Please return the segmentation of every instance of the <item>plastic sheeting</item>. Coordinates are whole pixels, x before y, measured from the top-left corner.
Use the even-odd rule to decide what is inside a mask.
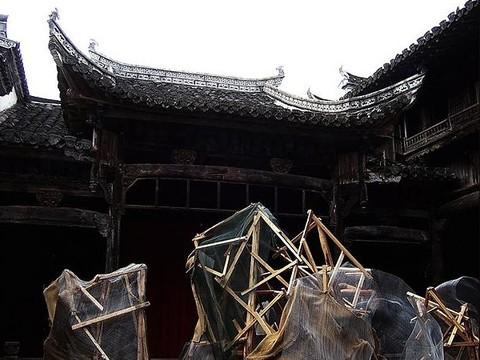
[[[83,360],[101,359],[120,360],[147,360],[148,356],[145,333],[145,318],[143,309],[150,304],[145,299],[146,266],[133,264],[109,274],[97,275],[92,281],[82,281],[73,272],[66,270],[44,291],[51,327],[50,333],[44,344],[44,360],[64,360],[68,359]]]
[[[476,278],[465,276],[456,279],[447,281],[437,286],[435,290],[446,306],[455,311],[460,312],[463,305],[467,305],[467,314],[470,319],[468,322],[469,329],[474,336],[480,337],[479,325],[480,307],[480,281]],[[463,348],[454,346],[452,347],[447,347],[445,351],[445,359],[465,360],[474,358],[476,359],[480,358],[480,354],[478,354],[478,348]],[[443,332],[449,331],[447,324],[441,322]],[[474,352],[477,351],[476,358]]]
[[[216,280],[217,276],[204,269],[224,269],[227,260],[226,253],[230,253],[229,258],[231,262],[237,253],[241,254],[237,260],[235,268],[229,277],[228,286],[235,291],[249,288],[250,254],[240,249],[246,244],[241,239],[246,236],[252,224],[255,215],[259,207],[263,209],[272,221],[277,222],[269,211],[259,204],[254,204],[236,213],[236,214],[218,225],[203,233],[204,238],[196,252],[196,264],[192,272],[192,282],[198,299],[208,325],[208,332],[209,340],[215,348],[214,352],[223,354],[228,351],[228,343],[232,341],[238,333],[234,323],[243,324],[247,315],[246,310],[226,292],[224,287]],[[266,259],[269,255],[275,240],[273,232],[268,227],[262,227],[260,231],[259,256]],[[237,294],[243,301],[248,303],[248,295]],[[229,242],[233,239],[238,239],[238,241]]]
[[[298,359],[305,358],[322,360],[337,359],[351,359],[364,360],[379,358],[411,360],[443,360],[442,335],[439,324],[425,311],[420,318],[416,309],[409,301],[406,293],[411,290],[399,277],[376,270],[370,270],[371,279],[365,278],[359,270],[346,263],[340,268],[332,279],[329,293],[322,292],[320,274],[316,278],[308,277],[297,280],[295,290],[284,309],[280,329],[275,334],[266,337],[247,359]]]
[[[260,279],[271,279],[280,267],[278,257],[280,247],[286,245],[278,243],[280,230],[274,217],[260,204],[253,204],[194,238],[195,250],[189,258],[187,265],[192,272],[192,287],[199,315],[199,319],[192,342],[188,343],[181,356],[183,360],[246,358],[251,360],[268,359],[292,360],[297,359],[333,360],[340,359],[365,360],[374,359],[429,360],[450,359],[444,353],[444,333],[437,319],[426,308],[426,299],[416,295],[412,297],[413,291],[404,281],[394,275],[373,269],[365,269],[332,235],[328,235],[339,248],[340,256],[334,265],[316,266],[317,272],[296,277],[294,271],[287,288],[281,281],[256,288],[260,292],[275,292],[283,299],[271,306],[259,296],[253,308],[240,305],[248,302],[248,288],[252,289],[252,262],[253,242],[244,241],[254,227],[256,213],[261,210],[272,224],[259,228],[258,254],[266,265],[256,267],[270,270],[254,275]],[[466,302],[473,304],[472,315],[478,314],[479,284],[471,279],[462,278],[439,286],[438,291],[452,307],[458,308]],[[298,244],[305,240],[313,218],[317,225],[319,220],[309,211],[303,233],[297,238]],[[258,320],[250,330],[246,319],[248,312],[253,313],[268,325],[263,325]],[[325,250],[326,242],[322,242],[321,229],[318,229],[324,255],[331,252]],[[347,262],[342,264],[345,255],[355,266]],[[246,245],[247,252],[237,251]],[[253,346],[247,346],[253,337]],[[300,254],[301,245],[296,249],[292,246]],[[266,280],[259,283],[267,284]]]
[[[246,358],[252,360],[272,358],[284,360],[309,359],[319,360],[326,359],[337,359],[370,360],[374,354],[375,338],[370,324],[362,318],[358,316],[328,293],[323,292],[321,285],[321,277],[307,277],[297,280],[293,291],[284,309],[278,331],[271,335],[265,337],[255,350]]]

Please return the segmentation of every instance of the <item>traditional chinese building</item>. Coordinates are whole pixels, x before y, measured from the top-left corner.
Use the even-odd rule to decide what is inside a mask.
[[[478,247],[479,145],[478,122],[479,12],[476,1],[467,4],[370,77],[364,78],[345,73],[345,86],[350,91],[339,101],[327,101],[309,92],[304,98],[287,93],[280,88],[284,74],[281,67],[276,75],[253,79],[190,73],[126,64],[102,55],[92,42],[87,55],[79,51],[62,29],[54,12],[50,18],[50,51],[57,66],[60,101],[42,99],[29,94],[18,43],[7,38],[6,17],[0,19],[0,235],[3,241],[2,263],[9,291],[4,308],[10,309],[1,323],[1,341],[20,340],[22,357],[40,357],[49,326],[41,292],[65,267],[86,278],[131,262],[145,262],[149,267],[147,295],[152,305],[147,311],[150,353],[155,359],[176,357],[193,330],[195,310],[184,266],[193,235],[249,203],[260,201],[274,212],[282,225],[293,233],[302,228],[307,208],[321,215],[365,264],[397,274],[419,291],[432,282],[462,274],[478,275],[479,251]]]

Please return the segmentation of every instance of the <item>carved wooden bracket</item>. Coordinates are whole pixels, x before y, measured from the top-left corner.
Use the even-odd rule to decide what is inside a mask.
[[[36,193],[36,198],[39,203],[44,206],[51,207],[58,207],[63,199],[63,195],[61,192],[55,191],[43,191],[41,192]]]
[[[190,165],[194,164],[196,159],[197,159],[197,152],[193,150],[185,149],[176,149],[172,151],[172,161],[176,164]]]
[[[289,159],[279,158],[272,158],[270,161],[270,165],[272,169],[275,173],[280,173],[284,174],[289,173],[293,165],[293,161]]]

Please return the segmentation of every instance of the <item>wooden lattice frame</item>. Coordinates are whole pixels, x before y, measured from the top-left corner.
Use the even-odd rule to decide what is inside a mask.
[[[82,321],[76,313],[72,313],[77,323],[71,326],[73,331],[83,330],[86,335],[104,360],[110,360],[108,356],[101,346],[101,340],[103,325],[104,322],[126,314],[131,314],[136,327],[137,339],[137,353],[136,360],[148,360],[149,358],[146,342],[146,323],[144,309],[151,304],[146,299],[145,291],[146,277],[146,268],[142,267],[133,271],[136,275],[138,291],[138,297],[136,306],[134,303],[132,288],[129,277],[132,271],[122,273],[114,272],[110,274],[101,275],[97,275],[94,280],[85,287],[78,283],[77,289],[100,310],[102,314],[88,320]],[[109,280],[115,277],[122,277],[125,283],[125,287],[127,290],[127,296],[130,306],[107,314],[103,313],[105,309],[104,305],[108,300],[110,289],[110,285]],[[96,286],[102,286],[102,291],[100,301],[90,294],[89,289]],[[87,327],[95,324],[94,335]]]
[[[225,254],[225,261],[223,269],[214,269],[198,264],[201,269],[212,274],[217,282],[240,306],[246,310],[246,318],[243,325],[234,320],[234,325],[237,330],[237,335],[226,345],[225,350],[231,349],[244,356],[250,353],[254,347],[254,335],[256,326],[261,328],[266,335],[270,334],[278,329],[277,324],[268,323],[266,316],[269,310],[274,306],[281,306],[280,302],[290,294],[297,278],[320,273],[323,291],[328,292],[332,283],[339,271],[344,270],[341,266],[344,260],[350,261],[354,267],[348,269],[353,275],[359,277],[357,284],[353,289],[345,289],[346,292],[352,292],[352,301],[345,300],[348,307],[355,308],[360,296],[360,290],[366,277],[371,279],[370,270],[363,267],[358,261],[310,209],[307,213],[307,218],[303,231],[291,239],[274,223],[262,208],[258,208],[254,216],[253,221],[245,236],[206,245],[201,245],[201,240],[205,238],[207,233],[224,222],[218,224],[193,238],[196,250],[211,246],[225,245],[240,242],[238,249],[232,255],[231,244]],[[282,245],[277,248],[274,256],[283,260],[285,265],[276,270],[259,255],[260,229],[261,225],[268,226],[277,237]],[[240,257],[245,252],[249,252],[250,258],[249,284],[248,288],[241,291],[234,291],[229,285],[229,280]],[[214,342],[216,341],[193,285],[192,289],[197,305],[199,316],[199,321],[193,338],[199,341],[201,333],[208,332]],[[318,234],[318,238],[325,262],[321,266],[315,260],[307,240],[307,234],[316,228]],[[256,300],[259,293],[265,294],[270,293],[272,297],[270,301],[260,302]],[[339,255],[335,263],[330,248],[331,243],[339,249]],[[187,269],[191,269],[194,264],[194,259],[192,255],[187,261]],[[243,301],[239,294],[243,296],[248,295],[248,302]]]
[[[472,323],[472,319],[468,316],[468,304],[463,304],[458,312],[447,307],[441,297],[433,287],[427,288],[425,298],[409,292],[406,294],[416,302],[420,302],[424,307],[427,312],[432,314],[438,320],[443,323],[446,329],[443,333],[443,346],[446,351],[451,348],[459,348],[456,359],[461,360],[466,351],[470,360],[480,360],[480,345],[479,338],[474,332],[474,328]]]

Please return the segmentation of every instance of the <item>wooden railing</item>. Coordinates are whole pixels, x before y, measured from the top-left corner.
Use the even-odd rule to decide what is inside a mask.
[[[410,137],[404,139],[404,153],[409,153],[414,150],[427,144],[439,136],[445,133],[445,132],[449,132],[452,128],[449,117],[444,120]]]
[[[403,154],[409,154],[420,148],[430,144],[454,130],[462,127],[471,121],[476,119],[480,113],[480,105],[476,103],[454,114],[450,114],[447,118],[420,132],[403,140]]]

